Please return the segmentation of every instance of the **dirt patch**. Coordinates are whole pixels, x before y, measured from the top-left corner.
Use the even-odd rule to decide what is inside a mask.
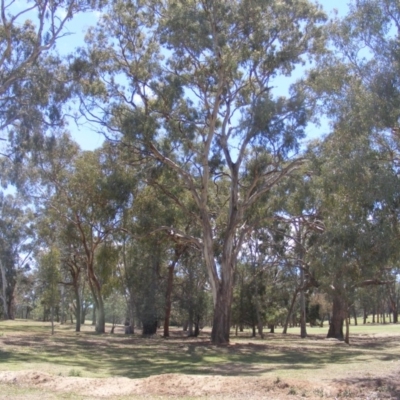
[[[29,399],[50,400],[62,398],[83,399],[181,399],[303,399],[400,399],[400,335],[396,332],[389,333],[354,335],[350,346],[335,340],[326,340],[323,335],[311,334],[303,341],[296,335],[271,334],[264,340],[242,336],[234,337],[228,346],[211,345],[209,332],[204,332],[197,338],[189,338],[180,331],[171,330],[171,338],[165,339],[157,335],[146,339],[138,335],[124,335],[122,331],[114,335],[96,335],[91,332],[75,333],[62,326],[54,337],[47,332],[37,333],[9,330],[0,335],[0,399]],[[112,378],[100,378],[100,376],[112,376]]]
[[[114,378],[90,378],[54,376],[43,372],[27,371],[5,371],[0,373],[0,384],[5,384],[38,389],[48,392],[57,393],[75,393],[88,398],[114,398],[124,396],[133,396],[151,398],[180,398],[188,396],[192,398],[223,399],[295,399],[303,398],[311,400],[325,398],[337,399],[341,398],[364,399],[400,399],[399,377],[394,375],[389,377],[374,379],[361,378],[357,379],[353,378],[347,382],[334,382],[322,385],[314,382],[284,379],[286,380],[246,377],[233,377],[177,374],[168,374],[153,376],[144,379]]]

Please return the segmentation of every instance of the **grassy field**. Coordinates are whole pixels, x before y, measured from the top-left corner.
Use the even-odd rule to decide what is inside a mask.
[[[138,335],[129,336],[124,334],[121,326],[115,334],[95,335],[92,326],[85,325],[82,332],[76,333],[72,325],[57,325],[53,337],[48,323],[18,320],[0,322],[0,371],[13,371],[30,370],[39,371],[62,377],[96,378],[121,377],[136,379],[165,374],[212,375],[232,377],[263,377],[275,381],[290,379],[314,382],[348,381],[355,380],[359,383],[363,380],[383,379],[400,370],[400,325],[365,325],[351,326],[351,345],[325,339],[327,328],[308,328],[308,338],[299,339],[299,328],[291,328],[286,336],[279,333],[267,334],[264,340],[250,337],[250,332],[244,332],[236,337],[233,332],[230,346],[212,346],[209,341],[209,331],[204,330],[198,338],[187,338],[180,330],[173,330],[171,338],[165,339],[158,335],[146,339]],[[7,386],[12,398],[26,398],[24,389]],[[35,389],[28,393],[30,398],[35,398]],[[53,398],[70,398],[66,395]],[[396,389],[390,389],[397,396]],[[42,398],[39,391],[37,396]]]

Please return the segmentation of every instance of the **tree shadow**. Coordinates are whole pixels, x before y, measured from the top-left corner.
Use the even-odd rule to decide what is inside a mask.
[[[139,335],[109,334],[99,335],[88,332],[76,333],[72,331],[64,330],[54,335],[39,333],[14,335],[9,337],[0,337],[0,342],[4,350],[0,352],[0,360],[4,365],[8,363],[19,363],[24,364],[35,363],[51,364],[55,368],[79,368],[89,374],[111,375],[132,378],[143,378],[155,375],[171,373],[236,376],[258,376],[279,370],[317,370],[329,364],[338,364],[349,365],[360,361],[367,352],[373,352],[381,360],[391,360],[397,357],[392,352],[393,347],[400,344],[399,337],[384,337],[377,340],[369,338],[358,338],[351,347],[339,342],[328,341],[320,336],[310,336],[305,341],[296,336],[275,335],[263,340],[259,339],[250,341],[250,338],[233,338],[234,343],[224,346],[211,345],[208,334],[204,333],[197,338],[186,337],[180,334],[167,338],[157,336],[146,338]]]

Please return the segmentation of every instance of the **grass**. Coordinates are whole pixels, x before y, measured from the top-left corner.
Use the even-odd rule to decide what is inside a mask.
[[[82,332],[76,333],[72,325],[57,325],[55,335],[51,336],[51,329],[48,323],[19,320],[0,322],[0,370],[31,370],[47,372],[56,375],[82,377],[111,377],[144,378],[149,376],[168,373],[260,377],[269,377],[278,383],[285,378],[316,380],[322,380],[328,377],[345,378],[347,371],[356,371],[367,377],[378,371],[383,372],[391,370],[396,362],[400,367],[400,325],[351,325],[351,346],[338,342],[324,340],[328,328],[308,328],[308,338],[299,339],[299,328],[291,328],[286,336],[279,333],[267,334],[265,339],[251,338],[248,331],[241,333],[237,338],[232,331],[232,343],[228,346],[214,346],[209,343],[209,332],[203,332],[199,338],[187,338],[179,331],[172,331],[173,335],[167,339],[157,336],[150,338],[143,338],[139,335],[128,336],[123,334],[122,326],[115,334],[97,335],[93,333],[93,327],[85,325]],[[11,388],[17,391],[23,389]]]

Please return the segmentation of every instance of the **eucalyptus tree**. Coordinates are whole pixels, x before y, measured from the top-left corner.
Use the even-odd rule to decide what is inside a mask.
[[[181,213],[166,195],[155,186],[149,186],[147,182],[156,171],[151,170],[141,175],[140,181],[134,191],[134,201],[125,209],[122,225],[122,230],[119,235],[122,243],[121,256],[121,271],[122,285],[126,291],[132,322],[135,314],[143,329],[143,334],[154,334],[157,330],[159,324],[164,318],[164,336],[169,337],[169,325],[174,277],[176,272],[176,267],[187,248],[175,235],[162,228],[181,224],[177,221]],[[167,175],[162,172],[164,176],[163,179],[169,179]]]
[[[1,193],[0,196],[0,297],[2,305],[2,314],[5,319],[15,319],[15,291],[18,278],[18,274],[23,274],[25,270],[29,269],[29,264],[28,260],[32,251],[32,242],[34,235],[32,224],[32,219],[33,215],[30,209],[26,207],[22,199],[19,199],[10,194],[8,196]]]
[[[370,139],[364,136],[358,137],[350,130],[344,130],[349,126],[343,125],[321,144],[318,160],[319,167],[314,165],[314,174],[313,178],[319,204],[322,232],[314,238],[315,242],[309,252],[309,262],[314,269],[316,281],[331,297],[333,304],[331,321],[328,336],[348,341],[348,328],[345,335],[343,331],[343,323],[348,321],[348,310],[354,301],[357,288],[385,283],[385,272],[389,263],[396,253],[394,231],[387,205],[388,185],[395,187],[395,179],[390,170],[381,164],[379,155],[371,145]]]
[[[31,193],[36,199],[39,210],[53,214],[51,219],[54,229],[49,231],[47,235],[54,235],[63,248],[63,253],[70,251],[83,262],[89,285],[98,314],[96,329],[97,333],[104,333],[105,324],[103,288],[116,265],[116,257],[111,257],[99,258],[97,253],[105,253],[106,243],[114,252],[113,243],[109,244],[113,234],[119,227],[123,205],[130,197],[130,180],[125,180],[122,169],[115,165],[115,155],[111,146],[107,146],[94,152],[81,152],[75,143],[71,142],[67,135],[63,135],[59,138],[52,140],[50,146],[33,160],[32,175],[35,185],[30,186]],[[63,224],[59,227],[57,239],[57,224]]]
[[[400,8],[398,2],[391,0],[372,1],[362,0],[351,3],[349,14],[345,18],[334,20],[330,26],[332,50],[320,59],[318,66],[309,76],[309,82],[319,100],[322,111],[331,118],[332,132],[323,145],[325,153],[317,173],[324,181],[319,183],[319,194],[324,193],[322,204],[324,208],[324,232],[322,236],[326,241],[326,261],[331,260],[331,273],[325,276],[335,277],[325,289],[333,289],[333,319],[328,336],[343,338],[342,327],[350,300],[348,296],[355,287],[385,282],[386,270],[398,256],[395,243],[398,238],[398,217],[399,189],[397,156],[398,152],[399,90],[398,78],[399,64],[399,34]],[[321,263],[325,256],[320,253]]]
[[[18,162],[22,154],[40,145],[44,134],[48,132],[49,127],[63,125],[63,103],[69,94],[65,71],[61,64],[61,60],[55,49],[57,43],[71,33],[68,29],[69,21],[78,13],[88,11],[100,6],[102,2],[93,0],[64,0],[24,1],[4,0],[0,5],[0,139],[3,143],[2,152]]]
[[[322,50],[324,14],[320,7],[304,0],[286,1],[215,0],[205,1],[147,1],[114,1],[107,9],[96,27],[87,32],[87,49],[82,49],[71,66],[71,71],[81,84],[82,111],[92,120],[97,120],[107,129],[105,133],[131,147],[132,151],[156,163],[165,165],[176,173],[176,183],[192,195],[196,210],[193,214],[175,197],[176,204],[194,217],[201,228],[201,236],[185,238],[203,251],[214,302],[213,343],[229,342],[230,318],[234,271],[246,230],[246,211],[266,193],[299,166],[301,161],[296,152],[298,140],[303,136],[308,117],[306,101],[301,90],[294,90],[287,96],[277,96],[273,88],[276,77],[289,77],[296,67],[309,61]],[[226,190],[213,191],[224,178],[228,182]],[[222,244],[219,255],[215,254],[216,237]]]
[[[96,332],[104,333],[105,321],[103,291],[108,279],[112,273],[113,264],[108,257],[99,258],[99,250],[104,257],[105,245],[110,240],[112,235],[118,227],[121,216],[119,212],[124,202],[128,200],[130,194],[128,188],[117,175],[116,171],[104,162],[102,151],[92,153],[84,152],[75,160],[75,170],[68,183],[58,194],[54,206],[58,207],[57,203],[66,206],[66,214],[59,216],[65,218],[71,224],[78,234],[83,250],[85,267],[89,284],[95,304],[97,313],[97,319]]]
[[[60,282],[60,253],[54,246],[45,252],[41,251],[37,256],[38,262],[38,279],[40,280],[41,298],[41,303],[45,310],[47,307],[50,311],[50,317],[52,330],[51,331],[54,335],[54,316],[55,308],[59,307],[60,297],[60,291],[58,286]]]

